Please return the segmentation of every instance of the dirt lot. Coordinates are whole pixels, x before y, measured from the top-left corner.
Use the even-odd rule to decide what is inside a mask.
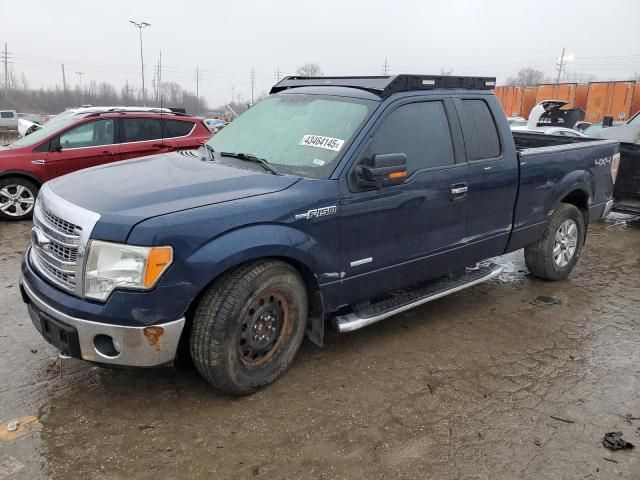
[[[18,479],[301,478],[567,479],[640,478],[640,419],[640,381],[640,220],[616,215],[605,224],[592,225],[584,254],[570,280],[553,284],[528,277],[520,251],[501,260],[507,270],[499,279],[427,305],[355,333],[330,337],[324,350],[307,342],[290,372],[275,384],[250,398],[234,399],[214,393],[194,372],[170,368],[150,370],[108,370],[75,360],[58,360],[56,351],[41,339],[29,321],[18,291],[19,259],[29,237],[29,223],[0,223],[0,479]],[[622,431],[625,438],[639,446],[634,450],[611,453],[600,444],[605,432]],[[7,421],[21,416],[27,424],[12,433],[6,429]]]

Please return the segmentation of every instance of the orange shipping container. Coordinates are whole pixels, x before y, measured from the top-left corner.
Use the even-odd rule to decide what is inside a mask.
[[[523,117],[528,119],[530,113],[533,108],[536,104],[537,87],[525,87],[522,98],[522,109],[521,109]]]
[[[589,85],[589,89],[587,103],[587,113],[586,120],[592,122],[601,122],[606,114],[614,117],[614,121],[622,121],[630,118],[632,107],[632,102],[635,86],[635,82],[594,82]]]
[[[634,86],[634,89],[632,101],[630,115],[632,116],[639,112],[640,112],[640,82],[636,82]]]
[[[537,104],[544,100],[563,100],[568,102],[568,104],[565,108],[573,108],[575,105],[575,101],[578,88],[578,84],[568,83],[563,84],[547,84],[538,86],[535,103]]]

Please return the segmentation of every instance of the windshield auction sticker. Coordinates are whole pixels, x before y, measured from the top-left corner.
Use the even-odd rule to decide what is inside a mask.
[[[344,140],[328,137],[313,135],[305,135],[300,142],[299,145],[307,146],[325,149],[334,151],[338,152],[342,147],[344,143]]]

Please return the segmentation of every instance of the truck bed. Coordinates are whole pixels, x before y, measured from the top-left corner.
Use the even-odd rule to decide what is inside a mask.
[[[619,151],[619,142],[578,137],[564,137],[522,132],[512,132],[518,154],[520,185],[514,213],[513,233],[510,245],[510,250],[524,246],[532,238],[537,238],[546,227],[549,212],[553,211],[557,199],[565,197],[575,191],[585,192],[576,194],[585,196],[581,200],[588,212],[589,220],[594,221],[600,218],[605,208],[606,203],[611,197],[613,189],[611,170],[612,156]]]

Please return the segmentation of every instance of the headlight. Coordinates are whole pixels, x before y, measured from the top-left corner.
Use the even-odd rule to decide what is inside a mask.
[[[165,270],[170,266],[173,260],[173,250],[171,246],[155,247],[142,247],[92,240],[89,247],[89,252],[85,268],[84,293],[86,297],[104,301],[114,289],[120,288],[146,290],[152,288]]]

